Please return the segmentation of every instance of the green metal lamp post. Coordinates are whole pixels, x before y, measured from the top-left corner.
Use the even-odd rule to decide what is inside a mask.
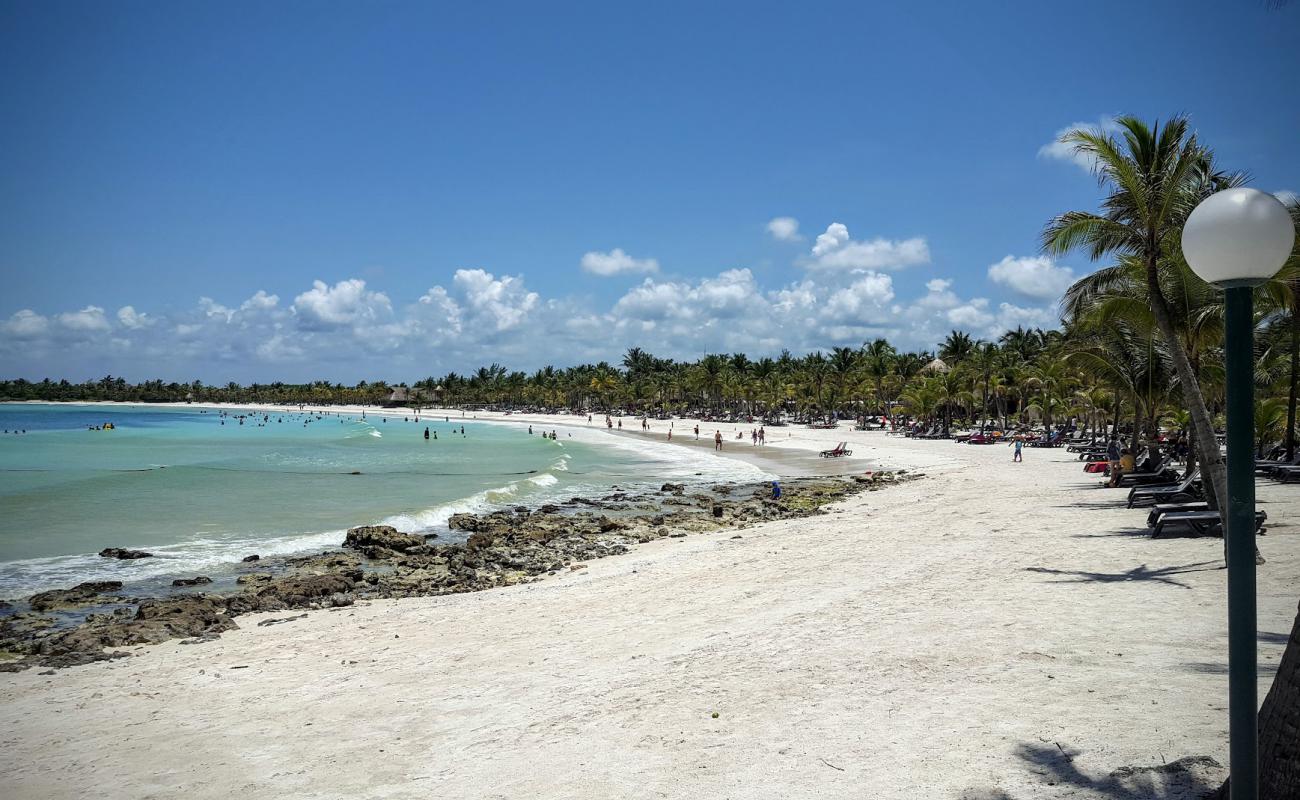
[[[1253,458],[1254,374],[1252,288],[1272,278],[1288,258],[1294,241],[1294,225],[1285,207],[1273,196],[1255,189],[1233,188],[1211,195],[1193,210],[1183,229],[1182,246],[1187,262],[1200,278],[1225,290],[1225,352],[1227,387],[1227,525],[1225,533],[1228,577],[1230,782],[1231,800],[1258,800],[1257,671],[1257,628],[1255,558],[1255,491]]]

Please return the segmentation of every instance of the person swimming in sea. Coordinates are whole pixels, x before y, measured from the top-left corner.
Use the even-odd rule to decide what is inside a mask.
[[[430,431],[428,427],[426,427],[424,431],[424,439],[428,440],[429,438],[430,440]]]

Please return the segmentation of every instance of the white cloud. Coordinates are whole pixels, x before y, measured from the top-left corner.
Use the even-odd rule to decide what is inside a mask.
[[[797,241],[802,239],[798,232],[799,224],[798,220],[792,217],[776,217],[769,221],[766,227],[769,234],[778,241]]]
[[[81,333],[107,332],[112,328],[102,307],[89,305],[80,311],[68,312],[57,315],[56,319],[61,326],[70,331]]]
[[[279,300],[278,296],[273,294],[269,294],[263,290],[258,290],[253,296],[240,305],[240,311],[268,311],[275,308],[278,304]]]
[[[826,311],[831,318],[838,320],[852,320],[864,323],[880,320],[885,314],[890,302],[895,298],[891,276],[877,273],[869,273],[849,286],[835,291],[830,294],[826,304]]]
[[[879,237],[866,242],[851,240],[847,226],[837,222],[829,225],[824,233],[818,236],[811,251],[812,258],[804,263],[811,270],[892,270],[930,262],[930,255],[925,238],[916,237],[904,240],[889,240]]]
[[[949,309],[945,315],[948,321],[959,329],[970,331],[986,327],[994,320],[994,316],[987,311],[989,301],[985,298],[975,298],[968,302]]]
[[[1063,136],[1072,131],[1081,129],[1099,133],[1111,134],[1120,130],[1114,116],[1101,116],[1097,122],[1076,122],[1057,131],[1052,141],[1039,147],[1038,154],[1039,158],[1068,161],[1091,173],[1095,165],[1095,160],[1092,156],[1076,152],[1075,147],[1060,141]]]
[[[988,276],[993,282],[1011,289],[1024,296],[1040,300],[1054,300],[1059,298],[1074,281],[1074,274],[1071,268],[1057,265],[1048,257],[1014,257],[1009,255],[988,268]]]
[[[49,328],[49,319],[29,309],[23,309],[12,314],[10,318],[0,325],[0,329],[7,335],[22,339],[38,337],[46,333]]]
[[[297,296],[293,304],[293,309],[304,327],[315,329],[343,326],[351,326],[372,321],[391,313],[391,303],[384,293],[367,290],[365,281],[360,279],[341,280],[332,287],[319,280],[313,281],[313,288]]]
[[[654,258],[638,259],[634,258],[618,247],[606,253],[595,251],[588,252],[581,258],[581,267],[587,272],[605,277],[623,274],[648,273],[655,273],[659,271],[659,264]]]
[[[601,302],[585,297],[545,297],[527,287],[521,275],[496,275],[484,269],[462,269],[404,305],[356,277],[330,285],[318,280],[284,306],[278,297],[261,290],[244,300],[201,298],[185,310],[145,313],[138,302],[107,315],[97,306],[46,315],[25,308],[0,321],[0,374],[85,378],[111,371],[134,380],[145,378],[225,380],[409,380],[496,362],[515,370],[616,359],[627,347],[640,346],[662,357],[693,359],[707,352],[744,352],[755,357],[859,344],[881,335],[903,349],[930,349],[955,327],[987,340],[1014,326],[1049,327],[1056,322],[1052,307],[1027,293],[1015,303],[966,296],[952,279],[934,274],[901,285],[893,273],[868,268],[815,270],[786,285],[763,286],[753,271],[741,267],[694,278],[647,277],[612,301]],[[818,257],[836,254],[853,242],[846,229],[830,227]],[[1038,274],[1033,268],[1015,272],[1011,281]]]
[[[119,322],[124,328],[133,329],[138,329],[146,327],[153,324],[153,319],[145,314],[136,312],[133,306],[128,305],[119,309],[116,316]]]
[[[519,326],[538,305],[539,295],[524,288],[522,276],[505,276],[499,279],[482,269],[460,269],[454,275],[453,284],[464,293],[466,302],[470,309],[488,318],[496,331],[504,331]]]

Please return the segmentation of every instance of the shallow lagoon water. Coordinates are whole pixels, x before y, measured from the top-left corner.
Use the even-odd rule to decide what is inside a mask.
[[[560,430],[558,442],[527,433],[527,427],[430,416],[337,415],[243,409],[213,410],[178,407],[0,404],[0,430],[27,430],[0,436],[0,598],[19,598],[40,590],[95,579],[144,583],[178,575],[222,572],[247,554],[282,555],[339,546],[348,526],[387,523],[409,532],[444,532],[450,514],[605,493],[613,484],[625,488],[656,486],[666,480],[704,483],[762,479],[760,469],[733,460],[707,457],[684,448],[654,446],[586,429]],[[97,551],[109,546],[145,549],[156,557],[131,562],[100,558]],[[115,430],[87,430],[111,421]],[[425,426],[438,438],[424,440]]]

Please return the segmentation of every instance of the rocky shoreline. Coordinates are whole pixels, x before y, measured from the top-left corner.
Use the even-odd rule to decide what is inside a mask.
[[[340,550],[271,563],[249,556],[238,580],[239,591],[228,593],[187,593],[156,597],[123,597],[121,582],[101,581],[32,595],[28,610],[0,616],[0,671],[18,671],[39,666],[52,670],[132,655],[118,648],[182,639],[182,644],[200,644],[238,627],[234,618],[247,613],[348,606],[359,600],[439,595],[481,590],[539,580],[564,570],[581,570],[589,560],[626,553],[638,543],[823,513],[823,506],[861,491],[875,491],[919,475],[882,472],[867,476],[803,478],[783,482],[781,498],[773,499],[770,484],[720,485],[688,493],[682,484],[664,484],[658,492],[631,493],[616,491],[600,499],[573,498],[567,503],[452,516],[448,527],[467,536],[463,543],[441,543],[436,535],[422,536],[404,533],[387,526],[365,526],[349,530]],[[90,613],[72,626],[60,622],[60,612],[115,607],[103,613]],[[210,581],[203,575],[172,581],[178,587],[202,586]]]

